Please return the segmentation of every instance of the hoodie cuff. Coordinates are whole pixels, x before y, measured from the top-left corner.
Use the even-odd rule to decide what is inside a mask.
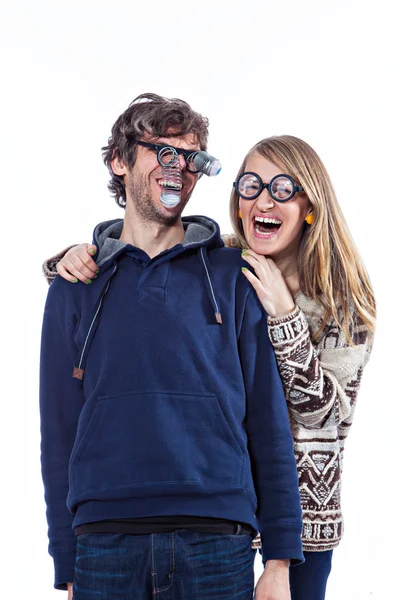
[[[74,551],[72,552],[64,552],[59,554],[53,555],[54,565],[54,588],[58,590],[67,590],[67,583],[73,583],[74,577],[74,571],[76,556],[76,552]]]
[[[49,285],[51,284],[58,274],[56,268],[57,265],[62,259],[68,251],[72,248],[76,246],[76,244],[73,244],[52,257],[45,260],[42,266],[42,271]]]
[[[305,559],[303,553],[301,535],[301,527],[292,527],[288,526],[285,532],[281,527],[268,527],[261,534],[261,551],[263,565],[269,560],[290,560],[292,565],[303,563]]]
[[[283,317],[277,318],[268,317],[268,331],[271,342],[275,349],[281,349],[286,346],[296,343],[308,330],[308,324],[305,315],[297,305],[294,311]]]

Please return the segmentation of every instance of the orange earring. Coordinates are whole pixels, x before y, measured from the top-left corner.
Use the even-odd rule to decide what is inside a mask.
[[[242,219],[242,214],[240,209],[238,209],[238,218],[241,219]]]
[[[314,216],[311,212],[310,215],[309,213],[305,219],[305,221],[308,225],[312,225],[314,221]]]

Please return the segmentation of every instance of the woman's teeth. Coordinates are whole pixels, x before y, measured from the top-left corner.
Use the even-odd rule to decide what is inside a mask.
[[[266,236],[270,236],[278,231],[282,223],[282,221],[272,218],[255,216],[254,220],[254,224],[256,233]]]

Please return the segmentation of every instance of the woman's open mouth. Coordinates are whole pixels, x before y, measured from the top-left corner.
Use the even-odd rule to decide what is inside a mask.
[[[276,235],[282,225],[282,221],[274,218],[255,216],[253,219],[253,223],[255,232],[255,236],[261,238],[268,239]]]

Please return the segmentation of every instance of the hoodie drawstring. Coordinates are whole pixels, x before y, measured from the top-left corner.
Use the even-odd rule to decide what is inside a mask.
[[[116,261],[111,273],[102,290],[95,312],[88,329],[82,349],[79,353],[77,363],[73,370],[72,377],[81,380],[83,380],[85,366],[88,353],[98,325],[103,304],[104,298],[108,291],[112,280],[118,268]],[[213,308],[217,324],[222,324],[222,317],[217,299],[215,294],[214,287],[212,280],[212,273],[210,264],[207,253],[206,248],[202,246],[199,249],[200,261],[205,271],[206,279],[207,289]]]
[[[212,281],[211,274],[211,266],[208,257],[206,249],[204,246],[201,246],[199,250],[200,255],[202,264],[204,268],[206,275],[207,288],[208,290],[210,299],[212,303],[215,315],[216,321],[218,324],[222,324],[222,317],[216,297]]]
[[[102,307],[104,298],[108,291],[113,277],[118,269],[117,263],[115,262],[112,272],[102,290],[98,304],[86,336],[83,347],[78,356],[77,366],[74,367],[72,377],[83,381],[84,369],[88,352],[99,322],[99,317]]]

